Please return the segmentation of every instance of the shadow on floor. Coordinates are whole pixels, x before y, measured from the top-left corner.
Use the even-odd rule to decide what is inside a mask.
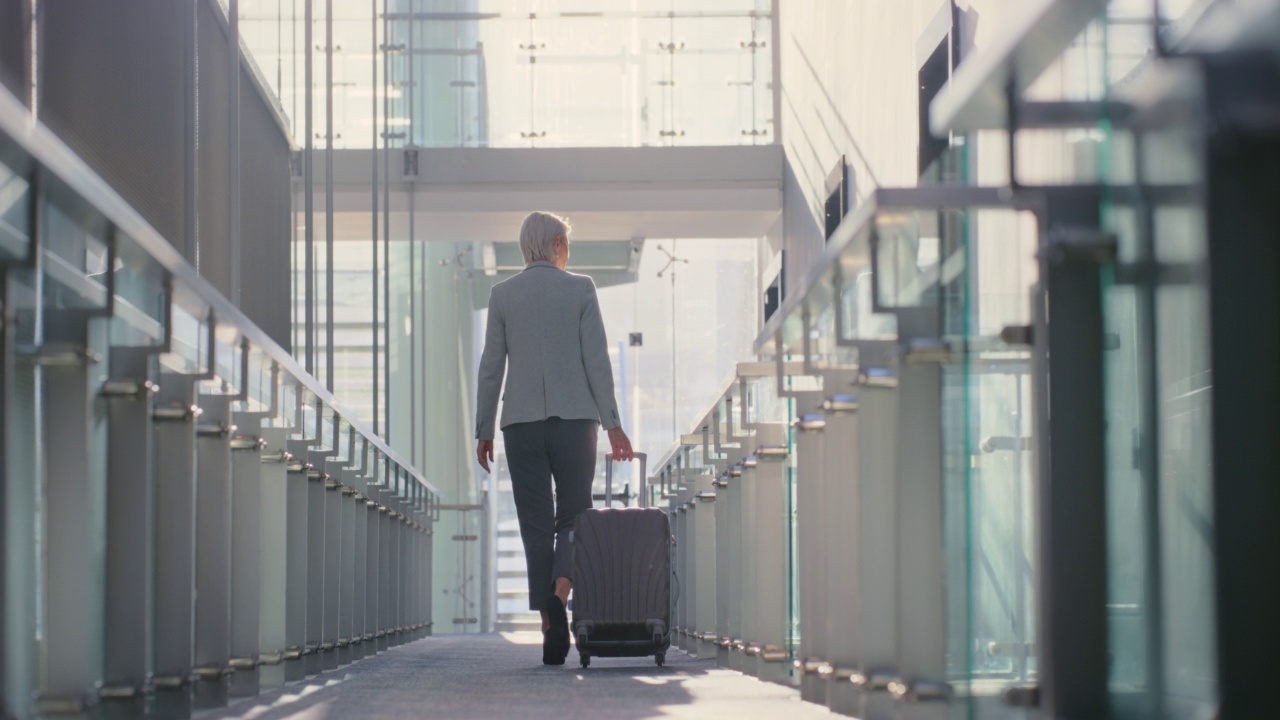
[[[406,718],[573,718],[577,717],[648,718],[659,716],[780,716],[793,717],[802,707],[793,689],[762,683],[715,667],[713,661],[695,659],[673,649],[665,667],[658,668],[651,658],[593,658],[590,669],[579,668],[575,649],[563,667],[542,666],[539,633],[500,635],[439,636],[401,646],[377,656],[250,699],[235,701],[227,708],[198,714],[200,719],[315,720]]]

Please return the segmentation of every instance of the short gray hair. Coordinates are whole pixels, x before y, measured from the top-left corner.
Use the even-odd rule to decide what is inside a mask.
[[[522,254],[526,264],[538,261],[552,261],[554,257],[554,240],[561,236],[567,241],[571,228],[566,219],[547,212],[534,211],[530,213],[523,222],[520,230],[519,243]]]

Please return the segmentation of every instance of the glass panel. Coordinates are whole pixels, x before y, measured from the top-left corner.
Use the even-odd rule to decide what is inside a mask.
[[[250,354],[248,366],[249,374],[247,379],[248,387],[248,396],[247,409],[261,411],[272,411],[274,402],[278,407],[278,394],[273,385],[273,367],[270,357],[257,348],[250,348]],[[270,420],[269,416],[263,420]]]
[[[941,226],[946,211],[929,211],[886,212],[876,216],[873,238],[878,305],[887,308],[911,307],[934,303],[941,265]],[[964,256],[958,255],[952,259],[962,265]],[[952,272],[958,271],[959,267],[953,267]]]
[[[279,418],[280,426],[291,428],[291,437],[303,437],[301,422],[301,407],[298,383],[292,378],[281,377],[280,389]]]
[[[860,233],[841,254],[832,282],[839,284],[839,318],[832,318],[845,338],[866,340],[879,339],[897,339],[897,320],[894,314],[875,312],[873,300],[873,287],[875,283],[871,266],[870,231],[866,230]]]
[[[1114,185],[1129,185],[1139,178],[1145,185],[1185,190],[1185,198],[1152,205],[1103,205],[1105,224],[1118,236],[1120,261],[1115,284],[1106,289],[1108,456],[1108,572],[1112,701],[1117,715],[1208,719],[1218,710],[1214,623],[1210,433],[1211,371],[1209,360],[1208,296],[1202,271],[1207,249],[1203,208],[1192,190],[1199,184],[1199,134],[1195,112],[1164,112],[1169,127],[1148,128],[1130,142],[1112,144],[1120,161],[1133,166],[1133,174],[1115,173]],[[1179,98],[1191,109],[1204,102],[1198,76],[1187,76],[1179,87]],[[1117,62],[1126,62],[1125,52],[1149,46],[1149,38],[1130,37],[1111,46]],[[1164,11],[1174,18],[1187,12],[1185,3],[1167,3]],[[1124,22],[1112,22],[1112,39],[1125,35]],[[1121,2],[1140,17],[1143,10]]]
[[[112,329],[112,343],[116,345],[157,345],[164,340],[165,307],[167,300],[165,272],[162,267],[131,239],[120,232],[117,239],[117,258],[113,269],[116,298]]]
[[[1030,323],[1030,289],[1038,277],[1035,255],[1038,239],[1037,225],[1032,214],[1006,209],[973,209],[945,214],[937,246],[951,249],[935,288],[950,346],[960,355],[943,366],[943,449],[947,675],[972,707],[993,703],[1007,687],[1034,683],[1036,668],[1035,570],[1030,350],[1007,345],[997,338],[1003,327]]]
[[[75,202],[65,205],[47,200],[42,211],[41,242],[45,275],[44,300],[53,308],[105,309],[107,305],[107,278],[109,254],[106,239],[106,227],[100,216]]]
[[[161,357],[162,364],[172,371],[181,373],[198,374],[207,366],[207,353],[208,341],[206,325],[203,321],[190,313],[185,307],[174,303],[172,310],[172,323],[171,352]]]
[[[320,430],[317,420],[318,407],[314,395],[303,387],[298,389],[301,404],[299,408],[300,413],[299,434],[303,437],[311,439],[321,439]]]
[[[1156,297],[1157,344],[1155,353],[1158,387],[1160,461],[1158,519],[1160,528],[1164,650],[1164,681],[1170,709],[1182,716],[1211,717],[1216,703],[1216,660],[1214,626],[1210,425],[1211,382],[1209,360],[1207,289],[1200,285],[1159,287]]]
[[[0,163],[0,258],[7,260],[26,257],[28,252],[30,207],[29,184],[26,178],[14,172],[8,165]]]
[[[239,4],[241,37],[260,76],[278,100],[287,117],[293,120],[297,129],[301,127],[302,112],[299,104],[303,88],[303,58],[300,53],[303,46],[303,6],[295,2],[283,3],[278,0],[240,0]],[[334,42],[351,48],[345,36],[342,42]],[[295,129],[293,137],[301,137],[301,133]],[[323,33],[323,26],[318,24],[317,29]]]
[[[1152,368],[1143,361],[1151,355],[1145,331],[1149,326],[1149,311],[1144,294],[1134,287],[1116,284],[1106,296],[1106,331],[1114,340],[1106,354],[1107,404],[1108,605],[1109,629],[1113,660],[1110,669],[1110,683],[1114,693],[1129,694],[1144,687],[1148,681],[1148,589],[1146,585],[1148,554],[1144,524],[1133,520],[1147,515],[1149,464],[1146,454],[1151,440],[1142,438],[1148,423],[1144,389],[1150,385]],[[1142,251],[1136,213],[1133,208],[1113,207],[1110,211],[1110,223],[1117,232],[1121,257],[1134,262]]]
[[[614,6],[565,0],[481,0],[470,5],[433,5],[412,0],[384,0],[373,5],[338,3],[333,10],[333,60],[334,148],[369,148],[385,129],[392,146],[460,147],[623,146],[687,144],[733,145],[773,142],[773,64],[771,3],[766,0],[645,1]],[[242,0],[240,29],[264,83],[277,96],[297,138],[304,138],[305,51],[312,52],[315,143],[322,146],[326,137],[325,16],[320,4],[313,11],[312,48],[304,48],[304,8],[265,0]]]

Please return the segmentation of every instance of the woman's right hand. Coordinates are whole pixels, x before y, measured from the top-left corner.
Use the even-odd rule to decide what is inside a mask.
[[[616,427],[608,431],[608,437],[612,450],[612,454],[615,461],[629,461],[633,459],[633,450],[629,439],[624,431],[621,427]]]

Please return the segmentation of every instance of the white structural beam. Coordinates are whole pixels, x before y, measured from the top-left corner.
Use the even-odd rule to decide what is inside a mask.
[[[490,149],[418,148],[418,176],[406,179],[399,151],[393,156],[389,207],[392,239],[407,238],[407,217],[411,188],[418,239],[458,242],[482,242],[511,239],[525,214],[533,210],[550,210],[570,215],[578,240],[678,237],[693,238],[755,237],[764,235],[780,216],[782,205],[783,152],[780,146],[735,147]],[[366,151],[335,151],[335,240],[368,240],[370,156]],[[323,193],[315,194],[316,207],[324,207]]]

